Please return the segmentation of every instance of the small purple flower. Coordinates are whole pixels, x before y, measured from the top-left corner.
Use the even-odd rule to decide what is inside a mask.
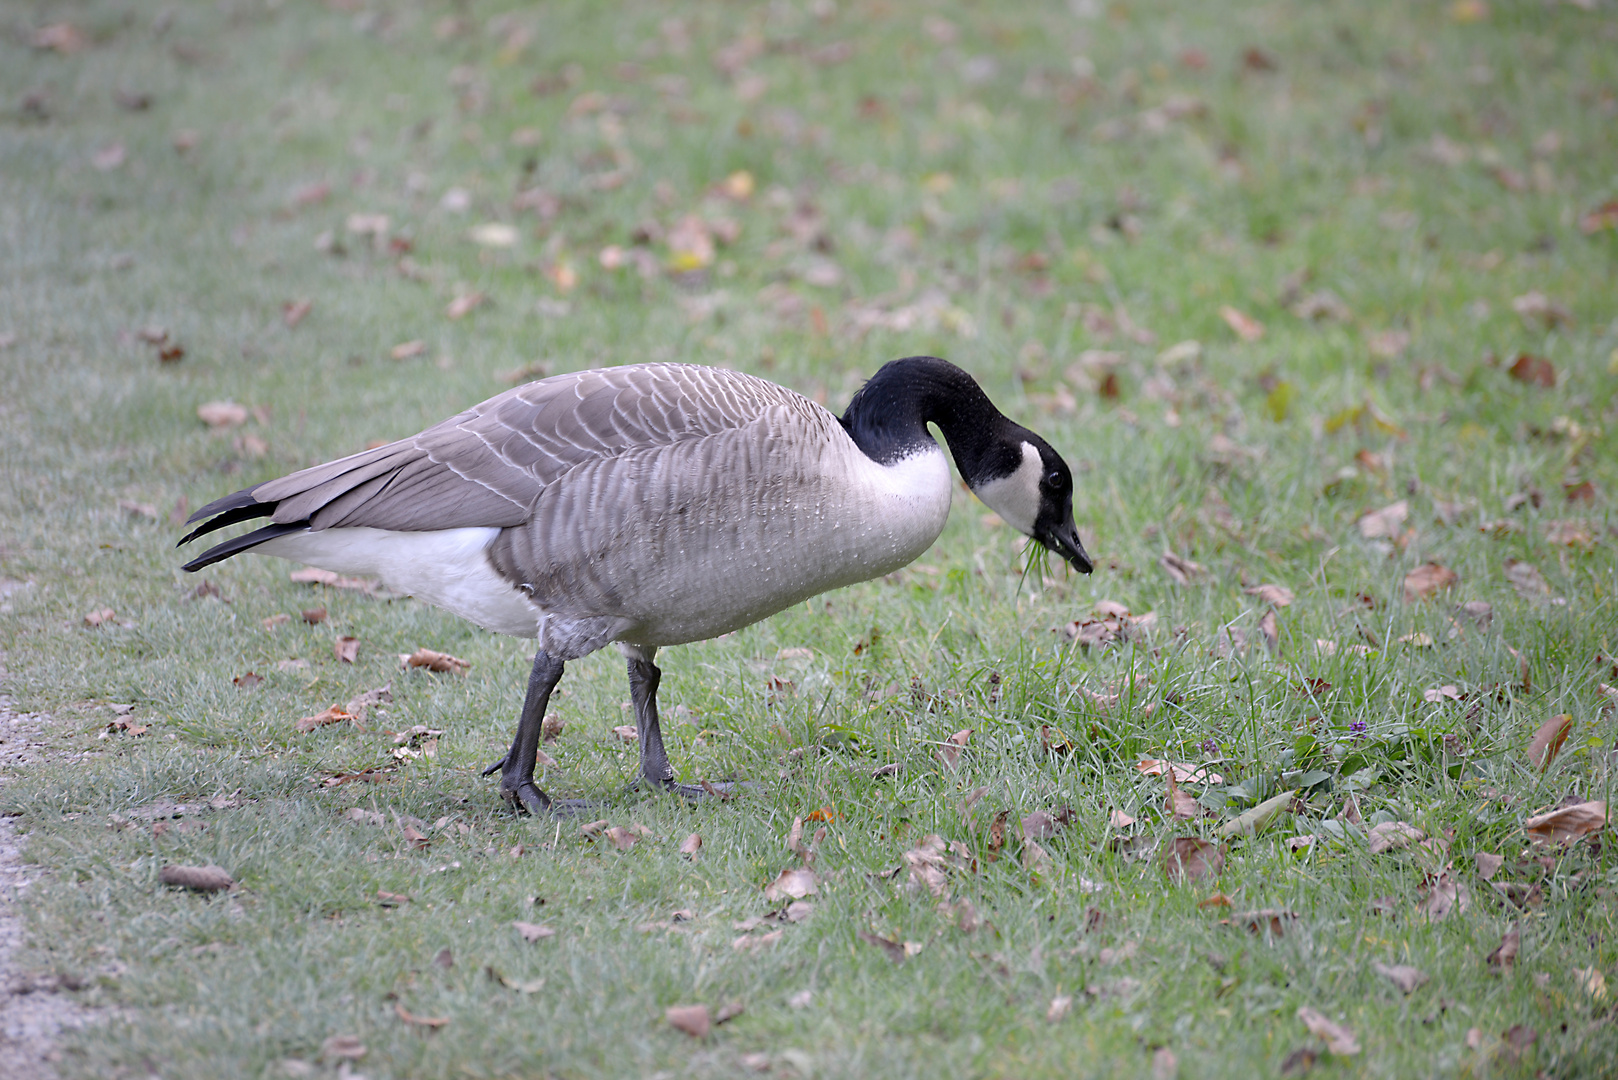
[[[1218,755],[1220,751],[1219,743],[1214,738],[1210,737],[1200,743],[1200,749],[1204,755],[1211,757]]]
[[[1357,739],[1365,737],[1368,731],[1368,725],[1366,721],[1360,720],[1355,720],[1350,723],[1349,728],[1351,735]]]

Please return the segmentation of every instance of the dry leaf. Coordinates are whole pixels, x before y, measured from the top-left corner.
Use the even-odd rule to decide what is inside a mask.
[[[1369,836],[1369,850],[1372,855],[1402,849],[1425,839],[1426,834],[1421,830],[1403,821],[1381,823],[1372,827]]]
[[[1508,557],[1503,564],[1505,575],[1519,595],[1528,600],[1540,600],[1550,595],[1550,588],[1546,580],[1535,565]]]
[[[1512,967],[1518,955],[1520,944],[1520,924],[1513,921],[1505,932],[1499,945],[1487,958],[1487,962],[1491,968],[1502,970]]]
[[[1361,536],[1367,539],[1382,537],[1397,538],[1401,535],[1401,526],[1408,516],[1409,510],[1408,500],[1401,500],[1378,510],[1365,512],[1357,521]]]
[[[1173,769],[1166,771],[1167,795],[1166,808],[1174,819],[1194,820],[1203,816],[1203,809],[1194,797],[1180,789],[1175,781]]]
[[[289,329],[294,328],[305,319],[312,309],[313,301],[305,298],[283,303],[282,308],[282,316],[283,322]]]
[[[885,938],[870,932],[862,930],[857,932],[856,937],[862,942],[881,948],[892,963],[901,963],[907,958],[908,952],[904,944],[897,940]]]
[[[458,320],[464,317],[484,302],[486,297],[480,292],[471,292],[458,295],[446,306],[445,315],[452,320]]]
[[[1539,727],[1531,741],[1528,754],[1530,763],[1541,772],[1545,772],[1557,756],[1571,730],[1573,719],[1570,714],[1560,714],[1550,718]]]
[[[1109,812],[1109,825],[1115,829],[1125,829],[1135,824],[1135,819],[1119,810],[1114,809]]]
[[[1575,969],[1574,973],[1580,987],[1594,1000],[1601,1001],[1605,999],[1607,995],[1606,981],[1603,973],[1595,967],[1583,969]]]
[[[949,887],[946,873],[945,842],[937,834],[929,834],[920,845],[905,852],[903,857],[909,870],[908,886],[918,889],[924,888],[935,897],[948,899]]]
[[[354,717],[334,703],[321,713],[305,717],[297,721],[294,729],[300,733],[309,733],[321,727],[337,723],[352,722]]]
[[[248,419],[249,413],[247,408],[234,402],[224,401],[215,401],[199,405],[196,411],[199,418],[211,429],[218,430],[241,425]]]
[[[1465,913],[1470,907],[1470,895],[1465,886],[1446,871],[1425,887],[1425,892],[1417,906],[1417,911],[1430,922],[1444,921],[1451,913]]]
[[[342,589],[361,591],[370,594],[376,593],[380,587],[378,582],[373,579],[342,576],[330,571],[314,567],[306,567],[289,573],[289,580],[295,583],[308,583],[319,584]]]
[[[1258,628],[1268,650],[1272,655],[1278,652],[1279,640],[1277,620],[1274,610],[1264,612],[1259,621]]]
[[[1256,341],[1264,336],[1265,329],[1262,323],[1230,306],[1220,306],[1219,315],[1244,343]]]
[[[816,875],[806,867],[798,867],[782,871],[776,879],[764,887],[764,896],[772,902],[778,902],[786,898],[799,899],[816,892]]]
[[[1072,1002],[1072,997],[1068,995],[1060,995],[1053,998],[1047,1010],[1046,1017],[1047,1022],[1054,1023],[1058,1022],[1065,1018],[1071,1010]]]
[[[397,362],[421,355],[427,351],[427,344],[421,340],[409,340],[393,346],[390,351],[390,357]]]
[[[1157,563],[1171,578],[1178,585],[1189,585],[1207,576],[1206,568],[1197,563],[1171,552],[1163,552]]]
[[[686,858],[694,858],[702,846],[703,841],[699,834],[691,833],[679,847],[679,853]]]
[[[671,1006],[665,1010],[665,1021],[671,1026],[696,1039],[705,1038],[711,1030],[712,1024],[708,1007],[704,1005]]]
[[[327,1058],[333,1058],[349,1060],[357,1060],[365,1056],[368,1050],[356,1035],[335,1035],[326,1039],[322,1045],[322,1055]]]
[[[159,872],[159,880],[162,884],[177,886],[201,892],[213,892],[232,888],[235,884],[230,874],[221,867],[214,865],[199,866],[179,865],[164,865]]]
[[[1538,843],[1551,844],[1571,842],[1602,829],[1606,822],[1607,809],[1604,801],[1588,801],[1531,817],[1524,822],[1524,830],[1530,839]]]
[[[419,647],[415,652],[402,658],[402,666],[408,668],[424,667],[430,671],[463,675],[470,669],[471,663],[453,656]]]
[[[1417,968],[1405,965],[1387,965],[1380,962],[1373,962],[1371,966],[1374,972],[1390,981],[1403,993],[1407,995],[1411,993],[1429,980],[1429,976]]]
[[[1282,938],[1294,929],[1299,919],[1298,913],[1285,909],[1266,908],[1235,914],[1224,922],[1244,928],[1254,935],[1267,935],[1272,938]]]
[[[607,829],[603,835],[620,851],[627,851],[641,840],[641,836],[634,831],[623,827],[616,826]]]
[[[1292,591],[1283,586],[1275,584],[1262,584],[1242,590],[1245,594],[1257,596],[1260,600],[1278,607],[1286,607],[1291,605],[1295,598]]]
[[[407,1024],[435,1029],[445,1026],[451,1021],[448,1017],[429,1017],[413,1014],[406,1010],[402,1003],[394,1002],[394,1009],[399,1018]]]
[[[1074,815],[1071,808],[1065,805],[1054,808],[1050,811],[1037,811],[1021,818],[1022,834],[1025,839],[1037,841],[1051,839],[1060,833],[1071,821]]]
[[[1405,603],[1412,603],[1425,598],[1440,590],[1449,588],[1459,581],[1459,575],[1441,564],[1429,562],[1413,569],[1405,576],[1403,586]]]
[[[88,612],[83,617],[84,625],[94,628],[112,622],[116,617],[115,611],[110,608],[103,608]]]
[[[544,939],[550,938],[556,935],[555,929],[548,925],[531,923],[518,920],[511,924],[517,930],[524,941],[528,943],[534,943]]]
[[[403,904],[412,902],[412,897],[407,894],[394,893],[379,889],[375,892],[375,900],[381,907],[396,907]]]
[[[1526,353],[1518,355],[1508,369],[1509,375],[1517,381],[1544,389],[1553,389],[1558,381],[1555,367],[1547,359]]]
[[[1175,780],[1178,784],[1190,783],[1223,784],[1223,777],[1202,767],[1181,763],[1174,763],[1159,759],[1143,758],[1136,766],[1137,771],[1146,776],[1152,777],[1164,775],[1166,770],[1171,770]]]
[[[973,733],[973,729],[965,729],[955,733],[949,737],[938,752],[939,756],[947,767],[955,770],[958,766],[958,760],[962,749],[964,749]]]
[[[1297,1010],[1297,1018],[1302,1021],[1311,1033],[1326,1042],[1329,1052],[1342,1056],[1351,1056],[1360,1052],[1360,1047],[1353,1033],[1347,1028],[1328,1020],[1324,1015],[1312,1008],[1304,1006]]]
[[[1571,313],[1566,306],[1537,290],[1532,290],[1513,299],[1512,304],[1513,311],[1525,321],[1537,321],[1547,328],[1553,327],[1559,324],[1570,324],[1572,320]]]
[[[1217,877],[1225,865],[1225,855],[1223,847],[1195,837],[1178,837],[1173,840],[1166,852],[1163,862],[1165,875],[1172,884],[1201,881]]]
[[[359,639],[353,636],[345,635],[337,638],[334,643],[334,652],[337,659],[342,662],[351,663],[356,662],[359,645]]]
[[[1010,811],[1002,810],[995,817],[991,823],[989,831],[989,840],[985,854],[985,861],[992,863],[997,861],[1005,843],[1005,827]]]

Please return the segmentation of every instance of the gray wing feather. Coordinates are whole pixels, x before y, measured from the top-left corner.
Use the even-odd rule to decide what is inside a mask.
[[[251,492],[259,502],[278,502],[273,522],[309,521],[314,529],[363,526],[404,531],[475,527],[511,527],[529,520],[546,489],[564,475],[588,463],[623,457],[749,425],[772,407],[786,406],[796,412],[809,404],[798,395],[760,379],[725,370],[687,365],[652,364],[593,370],[555,377],[509,390],[412,437],[258,485]]]

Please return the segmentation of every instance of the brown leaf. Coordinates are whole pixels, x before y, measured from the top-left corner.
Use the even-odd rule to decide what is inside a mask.
[[[1551,591],[1548,583],[1535,565],[1508,557],[1503,564],[1505,575],[1520,596],[1528,600],[1538,600],[1549,596]]]
[[[1071,821],[1074,815],[1071,808],[1065,805],[1053,808],[1050,812],[1037,811],[1023,817],[1021,822],[1022,834],[1025,839],[1037,841],[1051,839],[1060,833]]]
[[[1312,1034],[1326,1042],[1328,1050],[1335,1055],[1344,1056],[1351,1056],[1360,1052],[1360,1046],[1354,1034],[1347,1028],[1328,1020],[1325,1016],[1316,1010],[1304,1005],[1298,1009],[1296,1014]]]
[[[901,963],[907,958],[907,951],[902,943],[898,940],[885,938],[861,929],[856,935],[858,940],[865,943],[882,949],[890,961],[896,964]]]
[[[407,360],[427,352],[427,346],[425,342],[420,340],[410,340],[391,347],[389,355],[395,361]]]
[[[1265,331],[1263,323],[1230,306],[1220,306],[1219,315],[1239,338],[1245,342],[1253,342],[1263,338]]]
[[[1438,563],[1429,562],[1413,569],[1405,576],[1403,586],[1405,603],[1412,603],[1425,598],[1440,590],[1447,589],[1457,583],[1460,579],[1456,573]]]
[[[356,662],[359,646],[359,638],[348,635],[344,635],[337,638],[334,643],[334,652],[337,659],[342,662],[351,663]]]
[[[103,608],[88,612],[83,617],[84,625],[94,628],[112,622],[116,617],[115,611],[110,608]]]
[[[459,320],[484,303],[486,298],[482,292],[473,292],[458,294],[445,308],[445,315],[452,320]]]
[[[1157,563],[1171,578],[1177,585],[1189,585],[1206,577],[1207,571],[1203,566],[1172,552],[1163,552]]]
[[[1545,389],[1553,389],[1557,381],[1557,373],[1555,367],[1546,359],[1526,353],[1518,355],[1508,369],[1509,375],[1519,382]]]
[[[159,879],[162,884],[176,886],[201,892],[213,892],[232,888],[235,884],[230,874],[218,865],[195,866],[170,864],[163,866],[159,872]]]
[[[409,1012],[402,1003],[395,1001],[394,1009],[399,1018],[407,1024],[435,1029],[443,1027],[451,1021],[449,1017],[434,1017],[420,1016]]]
[[[1164,775],[1166,771],[1172,771],[1176,783],[1223,784],[1223,777],[1210,771],[1204,767],[1149,758],[1143,758],[1135,767],[1144,776],[1152,777]]]
[[[1295,598],[1293,592],[1285,587],[1277,584],[1262,584],[1257,586],[1247,588],[1243,590],[1244,594],[1257,596],[1260,600],[1278,607],[1286,607],[1291,605]]]
[[[513,922],[512,925],[526,943],[533,943],[556,936],[556,930],[551,926],[544,924],[536,924],[518,920]]]
[[[1513,299],[1512,304],[1513,311],[1526,322],[1537,322],[1547,328],[1562,324],[1571,324],[1572,320],[1571,312],[1566,306],[1537,290],[1532,290]],[[1551,383],[1542,385],[1554,385],[1554,371]]]
[[[1429,976],[1417,968],[1405,965],[1387,965],[1375,960],[1371,966],[1375,973],[1389,980],[1403,993],[1407,995],[1411,993],[1429,980]]]
[[[1607,817],[1606,803],[1602,801],[1588,801],[1531,817],[1524,822],[1524,830],[1531,840],[1544,844],[1557,844],[1575,841],[1604,827]]]
[[[1285,909],[1265,908],[1232,915],[1227,921],[1233,925],[1241,927],[1256,935],[1267,935],[1273,938],[1281,938],[1293,930],[1299,921],[1298,913]]]
[[[878,767],[872,772],[871,776],[873,780],[899,776],[902,770],[902,766],[898,763],[892,763]]]
[[[711,1032],[712,1022],[708,1006],[700,1005],[673,1006],[666,1009],[665,1020],[669,1025],[696,1039],[703,1039]]]
[[[1060,995],[1053,998],[1049,1005],[1046,1015],[1047,1022],[1052,1023],[1059,1022],[1067,1016],[1072,1007],[1072,997],[1068,995]]]
[[[1382,822],[1372,827],[1369,834],[1369,852],[1373,855],[1402,849],[1425,839],[1425,832],[1403,821]]]
[[[938,753],[946,765],[952,769],[956,769],[961,750],[965,748],[973,732],[973,729],[964,729],[951,735]]]
[[[1570,714],[1557,714],[1546,721],[1538,728],[1531,741],[1528,754],[1530,763],[1541,772],[1545,772],[1557,756],[1571,730],[1573,718]]]
[[[1443,921],[1452,913],[1465,913],[1470,907],[1470,895],[1464,884],[1457,881],[1446,871],[1424,888],[1425,892],[1417,906],[1417,911],[1429,922]]]
[[[250,671],[233,678],[233,684],[238,687],[244,689],[251,689],[263,683],[265,680],[255,672]]]
[[[1225,853],[1223,847],[1195,837],[1178,837],[1173,840],[1165,853],[1163,863],[1165,875],[1172,884],[1203,881],[1217,877],[1222,872],[1225,862]]]
[[[1279,646],[1277,619],[1274,610],[1269,610],[1259,619],[1258,628],[1268,651],[1273,655],[1277,653]]]
[[[375,892],[375,900],[382,907],[396,907],[403,904],[412,902],[412,897],[407,894],[395,893],[379,889]]]
[[[632,829],[617,826],[606,829],[604,835],[619,851],[627,851],[640,841],[642,837]]]
[[[764,896],[772,902],[778,902],[786,898],[799,899],[815,893],[817,880],[813,871],[806,867],[798,867],[782,871],[776,879],[764,887]]]
[[[1401,534],[1403,522],[1408,518],[1409,506],[1408,501],[1401,500],[1380,509],[1362,514],[1357,523],[1361,536],[1367,539],[1382,537],[1391,538],[1398,538]]]
[[[403,666],[407,668],[423,667],[433,672],[448,673],[463,675],[470,669],[472,663],[450,655],[419,647],[415,652],[403,658]]]
[[[727,1022],[742,1014],[745,1010],[744,1003],[739,1000],[733,1000],[723,1004],[715,1015],[713,1022],[716,1026]]]
[[[1499,945],[1487,958],[1487,962],[1492,969],[1505,970],[1513,966],[1518,955],[1520,944],[1520,923],[1513,921],[1505,932]]]
[[[1005,844],[1005,827],[1010,811],[1002,810],[995,817],[991,823],[989,833],[989,840],[985,854],[985,861],[992,863],[998,860],[1000,852]]]
[[[1167,787],[1166,808],[1175,819],[1194,820],[1203,816],[1203,808],[1194,797],[1180,789],[1176,782],[1173,769],[1165,772]]]
[[[937,898],[948,898],[949,886],[946,872],[945,843],[941,837],[935,834],[929,834],[920,845],[903,853],[903,857],[909,869],[908,887],[919,889],[925,889]]]
[[[313,301],[305,298],[283,303],[282,308],[282,318],[284,323],[289,329],[297,327],[312,310]]]
[[[684,841],[678,850],[681,855],[689,859],[695,857],[704,843],[698,833],[691,833]]]
[[[612,728],[613,733],[617,735],[620,739],[626,742],[633,743],[638,741],[638,730],[635,725],[619,725]]]
[[[237,403],[226,401],[215,401],[198,405],[196,412],[199,418],[211,429],[218,430],[238,426],[246,422],[250,413],[247,408]]]
[[[65,22],[59,22],[46,25],[34,31],[31,40],[32,47],[41,50],[50,50],[65,55],[76,53],[83,50],[88,44],[86,37],[75,25]]]
[[[337,723],[352,722],[355,718],[334,703],[321,713],[305,717],[297,721],[294,729],[300,733],[309,733],[320,727]]]
[[[380,589],[378,581],[372,579],[341,576],[333,572],[314,567],[306,567],[289,573],[289,580],[295,583],[310,583],[374,594]]]
[[[327,1038],[322,1045],[322,1055],[327,1058],[333,1058],[349,1060],[358,1060],[366,1055],[367,1049],[357,1036],[340,1034]]]

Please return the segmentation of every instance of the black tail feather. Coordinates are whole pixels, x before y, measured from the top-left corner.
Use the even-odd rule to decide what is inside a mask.
[[[251,501],[245,504],[240,504],[209,512],[218,515],[202,524],[179,540],[176,546],[181,546],[209,533],[241,522],[269,516],[275,511],[275,504]],[[188,523],[197,521],[205,512],[200,511],[188,519]]]
[[[194,572],[278,537],[308,530],[308,521],[271,524],[216,545],[182,566],[185,572]],[[186,540],[208,530],[200,529]]]

